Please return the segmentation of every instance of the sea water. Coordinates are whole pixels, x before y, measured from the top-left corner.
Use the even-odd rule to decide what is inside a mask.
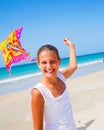
[[[42,76],[42,72],[41,74],[39,67],[38,69],[37,63],[33,62],[32,62],[28,64],[18,65],[12,66],[11,71],[11,77],[8,73],[6,69],[7,68],[0,68],[0,95],[19,91],[29,89],[35,85],[35,84],[39,82]],[[70,78],[74,78],[80,76],[81,76],[104,69],[104,65],[103,60],[104,52],[100,52],[102,53],[91,54],[79,56],[77,56],[78,69],[75,72]],[[69,58],[63,58],[60,65],[60,69],[62,69],[69,65]]]
[[[28,76],[32,74],[36,74],[36,75],[40,73],[40,69],[38,67],[36,62],[31,62],[27,64],[17,65],[13,65],[11,69],[11,76],[14,77],[20,76],[24,76],[28,75]],[[77,60],[78,66],[83,66],[96,63],[99,62],[103,62],[103,60],[104,52],[100,52],[100,53],[89,54],[85,55],[77,56]],[[2,68],[0,68],[0,80],[6,79],[11,77],[10,76],[8,73],[6,68],[4,67]],[[69,62],[70,59],[68,58],[63,58],[60,65],[60,68],[64,68],[64,67],[68,66]]]

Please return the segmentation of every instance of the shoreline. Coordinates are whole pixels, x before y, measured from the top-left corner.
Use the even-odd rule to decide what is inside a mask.
[[[19,80],[19,76],[21,78],[25,78],[35,76],[41,74],[41,71],[39,70],[37,71],[37,68],[33,68],[36,69],[35,71],[34,69],[34,72],[28,73],[27,74],[28,70],[28,67],[27,69],[27,73],[25,69],[25,73],[18,74],[15,72],[17,74],[12,73],[14,74],[10,75],[7,73],[6,72],[6,76],[5,73],[5,72],[6,70],[7,72],[6,67],[4,71],[4,67],[3,70],[0,70],[1,72],[0,79],[0,83],[5,82],[6,82],[6,80],[10,81],[8,80],[14,80],[18,78]],[[91,66],[95,64],[98,64],[103,63],[102,59],[97,59],[99,60],[94,60],[82,63],[78,63],[78,67],[80,68],[83,67],[81,68],[88,66],[90,66],[91,64]],[[62,66],[60,63],[60,69],[61,69],[65,68],[63,67],[67,65]],[[15,68],[16,70],[16,66],[14,66]],[[26,64],[22,65],[25,66],[25,65]],[[1,67],[0,69],[2,69]],[[5,76],[4,78],[4,74]],[[18,71],[18,68],[17,69]],[[3,78],[2,76],[3,75]]]
[[[8,78],[4,80],[0,80],[0,95],[2,95],[6,94],[20,91],[28,89],[33,86],[40,81],[41,77],[42,77],[42,73],[34,73],[36,74],[32,74],[20,76]],[[78,68],[74,74],[69,78],[72,79],[86,75],[93,73],[93,72],[97,72],[101,70],[104,70],[104,64],[103,62],[99,62],[98,64],[98,62],[94,64],[91,64],[83,66],[78,66]]]
[[[67,86],[69,86],[70,97],[73,111],[74,117],[76,124],[78,130],[99,130],[97,129],[103,130],[104,128],[104,123],[103,125],[104,117],[104,110],[103,112],[104,104],[104,100],[103,102],[104,96],[104,84],[103,80],[104,76],[104,70],[100,70],[100,71],[95,72],[87,75],[67,80]],[[17,130],[19,129],[24,130],[28,130],[33,129],[32,118],[31,112],[30,97],[29,89],[25,90],[24,90],[16,92],[3,95],[0,95],[0,129],[6,130],[10,129]]]

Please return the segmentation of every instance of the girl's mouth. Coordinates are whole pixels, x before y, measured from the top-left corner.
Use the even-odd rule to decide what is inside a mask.
[[[52,70],[45,70],[46,73],[50,74],[54,72],[54,69],[50,69]]]

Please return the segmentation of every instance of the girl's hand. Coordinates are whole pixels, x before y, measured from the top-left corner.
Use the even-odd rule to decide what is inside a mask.
[[[65,37],[64,42],[67,46],[75,45],[68,39],[70,38],[66,38]]]

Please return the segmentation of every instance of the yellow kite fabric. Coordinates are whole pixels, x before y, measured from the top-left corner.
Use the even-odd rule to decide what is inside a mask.
[[[6,67],[9,73],[10,73],[11,67],[14,63],[21,62],[21,61],[29,59],[30,55],[22,46],[20,42],[20,38],[21,32],[23,28],[21,27],[15,30],[5,39],[3,41],[0,45],[0,49],[2,53]]]

